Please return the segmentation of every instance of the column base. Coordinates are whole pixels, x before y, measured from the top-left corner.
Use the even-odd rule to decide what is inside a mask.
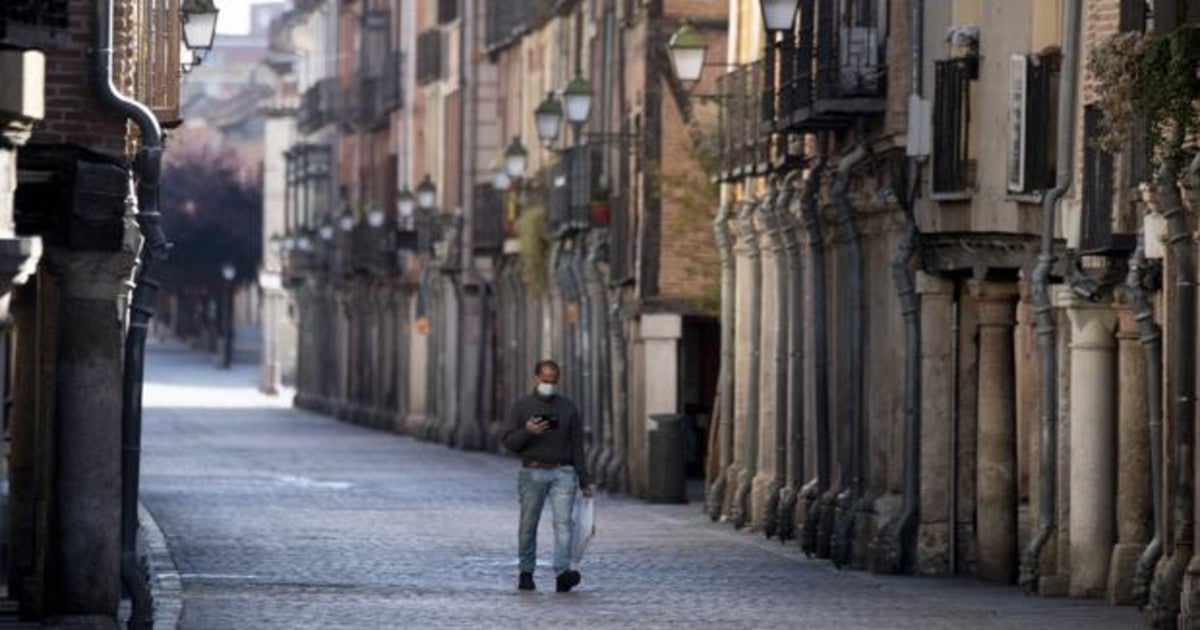
[[[1119,543],[1114,546],[1109,566],[1109,572],[1107,596],[1108,603],[1114,605],[1126,605],[1136,603],[1133,593],[1133,586],[1134,570],[1141,555],[1147,546],[1139,543]]]
[[[1064,597],[1068,596],[1070,583],[1069,576],[1061,575],[1053,575],[1039,577],[1038,588],[1038,594],[1044,597]]]
[[[746,528],[756,532],[762,529],[766,523],[767,513],[767,505],[774,483],[774,473],[764,473],[760,471],[753,479],[750,498],[750,512]]]
[[[915,575],[930,576],[948,575],[953,572],[949,564],[949,526],[945,521],[922,523],[918,525],[914,571]]]

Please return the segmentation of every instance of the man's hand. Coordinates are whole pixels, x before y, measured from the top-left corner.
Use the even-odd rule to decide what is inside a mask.
[[[527,419],[525,426],[525,430],[530,433],[537,435],[549,430],[549,422],[546,418],[531,417]]]
[[[595,495],[591,486],[586,486],[581,489],[581,493],[584,498],[591,498]]]

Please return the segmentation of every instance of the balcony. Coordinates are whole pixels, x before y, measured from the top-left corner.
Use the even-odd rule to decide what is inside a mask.
[[[845,127],[861,116],[881,115],[886,109],[887,70],[884,59],[886,29],[870,4],[861,2],[835,3],[830,0],[805,0],[795,32],[783,34],[765,57],[764,116],[767,121],[778,121],[777,125],[767,131],[790,130],[808,132]]]
[[[494,0],[487,3],[485,46],[489,53],[493,53],[517,41],[525,34],[564,10],[569,5],[573,4],[579,0]]]
[[[588,207],[592,186],[596,178],[593,166],[596,162],[592,158],[593,147],[585,144],[568,148],[562,152],[558,163],[554,168],[548,196],[548,220],[550,232],[556,236],[560,236],[568,232],[587,228],[589,224]]]
[[[762,133],[764,116],[773,113],[774,102],[764,97],[769,95],[762,89],[763,64],[753,63],[738,67],[717,78],[717,89],[724,106],[721,111],[720,126],[720,143],[718,149],[719,179],[726,181],[762,172],[766,165],[766,141],[771,133]]]
[[[299,110],[297,116],[297,129],[304,134],[310,134],[331,123],[337,121],[340,104],[338,79],[334,77],[326,77],[318,81],[309,87],[302,96]]]

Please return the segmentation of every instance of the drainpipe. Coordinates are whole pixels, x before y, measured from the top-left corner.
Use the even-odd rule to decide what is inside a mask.
[[[740,528],[750,521],[750,501],[753,481],[757,467],[759,435],[758,417],[759,411],[759,391],[760,369],[762,270],[761,265],[761,251],[756,232],[754,216],[759,207],[768,203],[770,196],[766,195],[759,199],[743,203],[738,218],[739,227],[749,262],[751,279],[748,319],[750,358],[748,372],[746,426],[744,430],[743,457],[741,476],[730,510],[730,519],[736,528]]]
[[[100,0],[97,4],[96,52],[95,63],[98,94],[106,105],[121,112],[139,127],[140,145],[134,167],[137,180],[137,221],[144,240],[129,310],[129,325],[125,340],[122,397],[122,499],[121,537],[122,549],[121,578],[132,604],[129,628],[148,628],[152,623],[152,605],[148,582],[137,560],[138,507],[145,342],[159,287],[154,271],[156,265],[165,262],[170,248],[161,226],[158,208],[158,193],[163,145],[162,131],[156,118],[147,106],[120,93],[113,82],[113,49],[114,15],[113,0]]]
[[[1193,448],[1195,396],[1196,276],[1190,230],[1183,208],[1176,178],[1176,160],[1169,159],[1158,171],[1156,179],[1158,199],[1168,227],[1168,243],[1174,263],[1177,286],[1171,317],[1177,324],[1175,351],[1170,353],[1172,376],[1176,394],[1173,417],[1175,458],[1174,483],[1174,548],[1166,560],[1165,568],[1159,571],[1152,584],[1147,612],[1152,627],[1174,627],[1181,606],[1180,595],[1184,573],[1193,554],[1194,534],[1194,510]],[[1189,175],[1194,175],[1200,167],[1200,154],[1189,168]]]
[[[1057,204],[1070,188],[1073,176],[1075,120],[1080,48],[1079,28],[1082,0],[1070,0],[1063,5],[1063,56],[1058,105],[1056,187],[1046,194],[1043,204],[1043,225],[1038,263],[1033,272],[1031,290],[1037,323],[1038,342],[1041,360],[1041,392],[1040,401],[1042,420],[1040,483],[1040,527],[1029,545],[1021,555],[1019,584],[1028,591],[1035,591],[1038,584],[1041,554],[1055,528],[1057,468],[1058,364],[1055,323],[1049,291],[1050,276],[1054,258],[1053,244]]]
[[[862,274],[863,262],[859,232],[854,221],[855,209],[848,195],[850,169],[867,156],[867,149],[861,145],[840,160],[831,193],[838,211],[837,228],[844,243],[845,261],[848,272],[845,298],[850,304],[845,320],[850,333],[843,349],[848,375],[845,405],[840,405],[847,442],[842,469],[842,489],[840,496],[843,512],[835,527],[833,543],[833,561],[836,567],[845,567],[851,560],[856,515],[863,497],[862,478],[864,463],[862,459],[863,344],[865,328],[865,300]]]
[[[829,421],[827,339],[826,270],[824,251],[824,238],[819,210],[819,196],[822,177],[827,167],[827,141],[822,139],[819,155],[807,178],[801,206],[801,211],[809,242],[813,302],[810,317],[813,338],[814,412],[815,425],[816,485],[806,497],[806,516],[803,529],[802,548],[808,556],[829,557],[828,536],[831,513],[831,445]]]
[[[799,171],[793,171],[784,179],[781,187],[773,186],[773,200],[766,205],[769,231],[771,235],[776,284],[775,288],[776,310],[772,334],[774,371],[776,376],[774,408],[775,420],[775,455],[772,479],[766,494],[763,527],[764,534],[768,539],[775,535],[780,514],[780,494],[787,474],[789,393],[787,385],[789,353],[788,335],[789,329],[789,269],[784,263],[784,256],[787,249],[785,238],[787,211],[792,199],[792,182]]]
[[[1140,233],[1137,247],[1130,261],[1126,284],[1127,294],[1134,308],[1134,318],[1137,323],[1146,363],[1146,388],[1150,450],[1150,466],[1154,527],[1154,536],[1140,557],[1135,567],[1132,589],[1134,600],[1143,605],[1148,598],[1148,591],[1155,567],[1162,554],[1164,531],[1162,485],[1162,463],[1163,457],[1162,434],[1162,338],[1145,288],[1146,262],[1144,254],[1144,241]]]
[[[913,273],[908,267],[918,245],[919,234],[914,207],[920,184],[921,162],[918,156],[909,159],[910,181],[903,194],[906,230],[899,243],[896,257],[891,263],[891,271],[898,295],[905,327],[905,362],[904,387],[905,421],[904,497],[900,517],[881,530],[876,542],[875,572],[893,574],[903,572],[907,564],[911,563],[917,522],[919,514],[920,482],[921,385],[920,362],[921,334],[919,315],[919,301],[916,295]],[[923,90],[923,34],[924,0],[915,0],[910,5],[909,30],[911,93],[919,99]]]
[[[610,345],[614,352],[613,361],[613,370],[616,386],[613,415],[613,455],[605,471],[605,476],[608,488],[618,492],[625,491],[625,469],[628,428],[628,360],[624,329],[626,312],[622,305],[619,286],[614,286],[609,309],[609,329]]]
[[[598,452],[600,432],[597,428],[598,416],[594,409],[595,388],[592,382],[591,299],[584,272],[588,250],[587,238],[588,232],[585,231],[576,236],[576,253],[571,260],[570,271],[578,305],[579,317],[576,327],[577,345],[575,355],[576,362],[579,369],[577,390],[584,414],[585,440],[585,459],[589,470],[596,470],[593,466]]]
[[[733,411],[734,405],[733,392],[734,330],[736,290],[733,250],[733,241],[728,230],[728,224],[731,217],[731,203],[726,199],[720,206],[713,224],[714,239],[718,248],[721,270],[720,363],[718,378],[718,412],[720,437],[720,467],[710,489],[708,507],[710,518],[714,521],[719,519],[724,508],[727,486],[732,486],[734,440]]]
[[[589,470],[597,481],[602,483],[600,472],[604,469],[611,454],[611,436],[609,420],[608,394],[609,388],[606,378],[611,373],[608,360],[605,295],[599,261],[605,257],[603,251],[606,234],[593,234],[590,239],[586,263],[583,267],[590,303],[588,311],[591,323],[595,330],[590,330],[592,349],[591,355],[592,375],[590,383],[594,386],[592,420],[595,429],[594,440],[596,444],[594,461],[590,462]]]
[[[782,205],[781,216],[784,221],[783,239],[788,258],[790,280],[786,293],[786,310],[789,322],[788,339],[788,360],[785,372],[788,380],[786,404],[787,429],[786,464],[786,481],[780,497],[777,519],[776,532],[782,544],[795,537],[795,513],[798,494],[804,481],[805,456],[804,423],[804,369],[803,352],[804,320],[802,311],[804,290],[803,272],[799,252],[798,224],[790,203],[795,193],[795,180],[801,174],[801,170],[794,170],[784,180],[784,187],[788,202]]]

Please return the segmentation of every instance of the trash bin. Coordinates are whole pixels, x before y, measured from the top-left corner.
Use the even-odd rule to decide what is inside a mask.
[[[656,503],[686,503],[686,444],[683,423],[684,417],[679,414],[656,414],[650,416],[649,446],[648,489],[646,500]]]

